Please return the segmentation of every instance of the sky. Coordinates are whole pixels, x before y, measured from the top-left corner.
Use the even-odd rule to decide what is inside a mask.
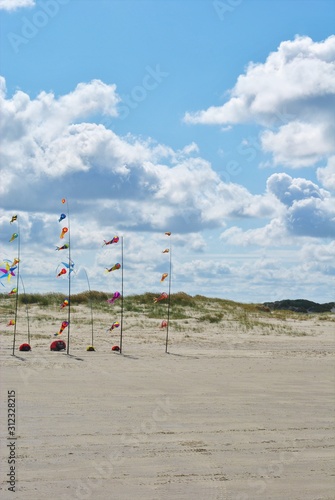
[[[319,302],[335,301],[335,6],[333,0],[27,0],[0,0],[0,139],[1,143],[0,224],[0,265],[10,264],[20,256],[19,271],[26,293],[66,292],[69,275],[56,276],[69,257],[68,250],[55,250],[70,240],[70,256],[74,264],[70,289],[75,293],[89,289],[113,292],[122,288],[125,295],[168,291],[223,298],[248,303],[302,298]],[[7,293],[16,283],[16,277],[8,277],[0,275],[0,293]],[[123,270],[105,271],[122,260]],[[62,240],[59,236],[64,225],[70,229]],[[162,273],[170,271],[170,280],[160,281]],[[103,245],[117,235],[120,243]],[[20,236],[9,242],[14,231]],[[13,214],[19,218],[10,224]],[[59,222],[62,213],[68,216]]]

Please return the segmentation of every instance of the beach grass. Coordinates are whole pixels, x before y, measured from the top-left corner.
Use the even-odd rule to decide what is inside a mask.
[[[308,335],[301,329],[301,324],[312,318],[316,322],[335,321],[334,313],[329,312],[306,314],[288,310],[271,310],[262,304],[252,303],[245,304],[225,299],[208,297],[201,295],[191,296],[183,292],[171,293],[169,314],[171,327],[180,332],[191,331],[195,328],[199,333],[214,324],[223,333],[228,330],[238,329],[242,332],[257,332],[263,335],[273,334],[277,335],[300,336]],[[127,323],[132,318],[131,324],[144,325],[149,321],[167,319],[168,303],[166,299],[155,304],[154,300],[160,293],[147,292],[143,294],[124,296],[123,307],[125,322],[124,328],[128,328]],[[56,326],[55,313],[61,310],[60,306],[64,300],[64,295],[57,293],[32,293],[20,295],[18,301],[21,318],[27,315],[38,324],[48,323]],[[120,306],[110,306],[107,301],[109,297],[108,293],[99,291],[84,291],[71,296],[71,312],[74,318],[82,325],[88,325],[90,321],[89,309],[97,317],[107,317],[112,313],[118,314]],[[1,317],[10,319],[15,313],[15,298],[6,294],[0,294],[0,311]],[[192,325],[187,322],[192,320]]]

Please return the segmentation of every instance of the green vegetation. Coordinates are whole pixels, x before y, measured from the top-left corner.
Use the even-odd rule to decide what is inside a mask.
[[[26,304],[31,305],[35,304],[42,307],[50,307],[55,305],[58,306],[63,302],[65,294],[55,293],[39,294],[41,293],[32,293],[28,294],[20,294],[18,300],[20,304]],[[79,305],[83,304],[86,305],[92,303],[98,305],[102,302],[107,300],[109,296],[108,293],[96,291],[87,291],[77,294],[73,294],[71,297],[71,305]],[[0,298],[2,305],[12,304],[14,308],[15,297],[12,297],[7,294],[1,294]]]
[[[208,313],[203,315],[199,317],[199,321],[204,322],[214,323],[218,323],[222,320],[224,316],[222,312],[218,312],[220,313]]]
[[[320,313],[329,312],[335,307],[335,303],[333,302],[321,304],[315,303],[315,302],[303,299],[299,299],[291,300],[288,299],[274,302],[264,303],[268,306],[273,310],[287,310],[294,311],[300,313]]]
[[[194,331],[194,325],[189,322],[196,321],[196,332],[206,331],[210,324],[220,327],[218,332],[239,330],[245,332],[267,335],[271,334],[296,335],[302,336],[307,334],[301,332],[301,322],[314,317],[315,322],[335,321],[335,315],[331,312],[303,313],[295,310],[272,308],[263,304],[243,304],[224,299],[206,297],[201,295],[191,296],[183,292],[171,294],[170,301],[170,316],[171,326],[174,330],[190,332]],[[167,319],[168,306],[169,302],[165,300],[155,303],[154,299],[161,294],[148,292],[143,294],[125,296],[123,302],[125,319],[127,318],[127,329],[129,325],[129,319],[133,318],[135,326],[145,328],[148,320],[158,320]],[[35,321],[41,324],[45,321],[55,325],[55,320],[49,309],[58,310],[64,299],[64,294],[54,293],[41,294],[37,293],[18,295],[19,305],[31,310]],[[71,296],[71,312],[75,315],[83,315],[80,320],[82,325],[89,324],[91,320],[84,315],[85,308],[92,306],[94,314],[110,313],[111,307],[107,300],[111,295],[104,292],[94,291],[85,291]],[[0,316],[11,318],[15,313],[15,297],[0,293]],[[299,307],[306,306],[306,302],[299,301]],[[117,301],[117,311],[122,301]]]

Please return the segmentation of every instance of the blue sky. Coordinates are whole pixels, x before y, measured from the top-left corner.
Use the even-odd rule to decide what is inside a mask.
[[[334,300],[335,216],[335,134],[334,113],[335,81],[335,9],[332,1],[198,0],[115,1],[111,0],[0,0],[1,38],[0,92],[1,110],[0,261],[15,259],[18,243],[8,241],[15,224],[9,225],[12,214],[19,214],[21,271],[27,292],[63,291],[65,280],[57,279],[55,272],[64,256],[54,250],[59,244],[61,198],[68,199],[71,221],[71,254],[76,270],[72,282],[74,292],[87,289],[83,268],[87,271],[92,289],[108,291],[120,287],[120,273],[105,273],[120,257],[120,245],[102,247],[103,240],[119,235],[124,237],[124,294],[165,291],[167,285],[159,280],[169,262],[162,252],[167,243],[164,231],[172,231],[168,244],[172,247],[172,290],[250,302],[298,298],[326,302]],[[13,284],[1,279],[5,291]]]

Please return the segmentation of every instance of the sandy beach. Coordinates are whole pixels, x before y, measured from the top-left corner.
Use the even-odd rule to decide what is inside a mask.
[[[12,331],[1,324],[1,498],[35,499],[164,500],[174,499],[243,500],[269,499],[278,500],[334,500],[335,482],[334,420],[335,412],[334,314],[293,315],[286,319],[259,313],[251,328],[244,328],[241,323],[225,317],[217,324],[195,319],[170,321],[168,353],[165,353],[165,329],[159,329],[160,321],[128,313],[124,317],[123,350],[121,355],[111,351],[111,346],[119,343],[119,331],[106,332],[109,317],[95,318],[95,352],[85,351],[90,342],[89,310],[83,306],[74,309],[69,354],[49,351],[49,346],[59,325],[59,312],[39,310],[35,305],[31,310],[32,352],[20,352],[17,347],[26,340],[25,328],[18,325],[16,356],[12,355]],[[8,490],[9,461],[11,450],[15,463],[15,492]],[[8,401],[15,410],[15,436],[8,433]],[[8,392],[16,396],[8,400]]]

